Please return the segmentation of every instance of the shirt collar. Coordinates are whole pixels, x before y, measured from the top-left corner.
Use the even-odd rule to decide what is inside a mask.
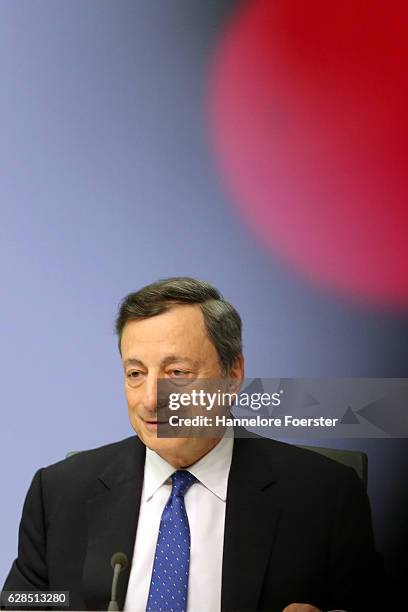
[[[188,471],[194,475],[200,483],[223,501],[226,501],[228,480],[229,472],[231,464],[233,447],[233,428],[228,428],[223,437],[211,451],[205,455],[193,465],[189,466]],[[146,447],[146,458],[145,462],[143,495],[145,501],[151,499],[156,492],[171,476],[176,469],[154,451]]]

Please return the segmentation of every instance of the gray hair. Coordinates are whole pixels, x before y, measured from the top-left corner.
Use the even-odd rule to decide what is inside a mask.
[[[120,303],[115,326],[120,352],[121,338],[125,324],[131,320],[153,317],[167,311],[175,304],[199,304],[202,312],[206,330],[209,337],[217,351],[222,371],[227,375],[242,352],[242,322],[240,316],[234,307],[224,299],[220,292],[208,282],[188,277],[173,277],[163,279],[148,285],[136,292],[128,294]]]

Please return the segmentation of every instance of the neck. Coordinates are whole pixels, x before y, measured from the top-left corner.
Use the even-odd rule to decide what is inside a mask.
[[[199,447],[186,450],[180,449],[174,450],[161,449],[156,452],[168,463],[177,469],[182,469],[190,467],[211,451],[220,441],[220,438],[213,438],[205,440],[206,444]],[[203,439],[196,440],[202,443]]]

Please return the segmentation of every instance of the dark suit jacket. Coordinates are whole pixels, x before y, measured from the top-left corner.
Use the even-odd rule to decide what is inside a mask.
[[[264,438],[235,439],[227,495],[222,583],[222,611],[281,610],[292,602],[306,602],[325,609],[340,608],[348,611],[385,610],[379,602],[383,574],[374,547],[368,499],[354,471],[316,453]],[[113,553],[120,551],[132,559],[144,470],[145,447],[135,435],[122,441],[84,452],[37,471],[27,494],[20,527],[18,555],[4,585],[3,590],[70,590],[70,610],[104,610],[109,603],[112,574],[110,560]],[[121,574],[119,588],[119,608],[123,607],[129,575],[129,567]]]

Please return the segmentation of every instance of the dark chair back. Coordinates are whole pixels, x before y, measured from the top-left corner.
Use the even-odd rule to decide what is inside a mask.
[[[364,452],[360,451],[336,449],[311,446],[298,446],[301,448],[307,449],[321,454],[327,457],[337,461],[349,467],[352,467],[363,482],[365,488],[367,488],[368,470],[368,457]]]

